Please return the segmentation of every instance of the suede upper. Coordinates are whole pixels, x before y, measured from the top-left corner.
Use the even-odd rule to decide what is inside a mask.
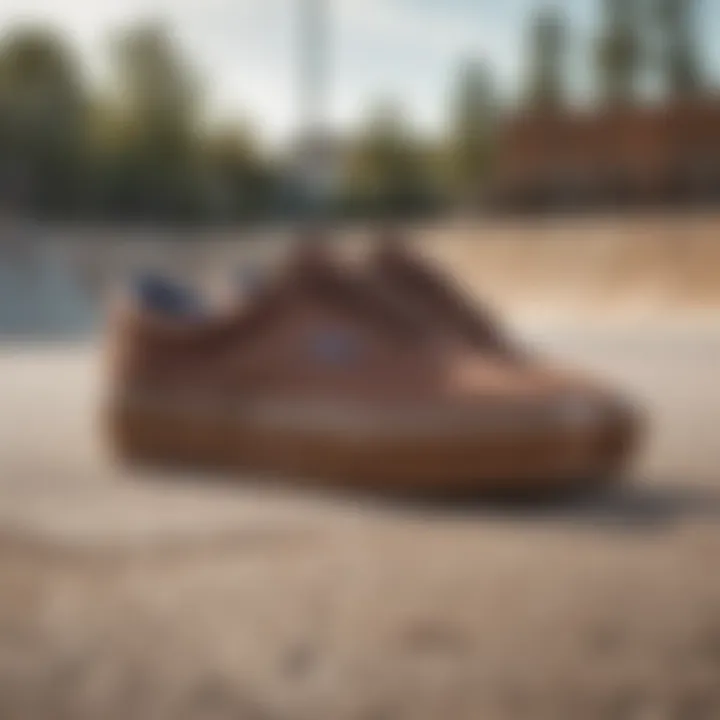
[[[256,398],[354,402],[385,406],[449,408],[509,404],[524,408],[565,398],[604,402],[603,391],[581,378],[515,361],[507,352],[508,344],[495,323],[465,306],[446,282],[402,251],[393,250],[376,258],[373,268],[358,271],[336,263],[326,251],[310,245],[295,255],[281,273],[241,307],[218,315],[178,317],[153,312],[131,300],[117,311],[113,349],[116,387],[132,391],[178,396],[189,394],[212,396],[231,402]],[[391,280],[391,273],[411,278],[407,285]],[[435,289],[426,295],[416,289],[425,283]]]

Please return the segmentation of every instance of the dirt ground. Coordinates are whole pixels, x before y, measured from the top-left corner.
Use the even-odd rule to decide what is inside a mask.
[[[469,720],[720,719],[720,446],[716,440],[720,416],[720,323],[707,326],[535,329],[527,336],[556,356],[581,363],[618,382],[646,405],[653,420],[653,433],[630,484],[600,496],[546,503],[540,507],[488,505],[484,502],[417,504],[304,493],[269,480],[162,476],[116,467],[98,442],[95,410],[101,391],[98,350],[95,346],[5,347],[0,356],[0,719],[9,720],[275,719],[280,720]]]

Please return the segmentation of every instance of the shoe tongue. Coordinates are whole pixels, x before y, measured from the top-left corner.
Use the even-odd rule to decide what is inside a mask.
[[[393,334],[415,336],[419,329],[410,317],[389,298],[378,292],[378,288],[372,286],[364,275],[345,265],[339,260],[323,235],[316,233],[305,233],[293,249],[287,263],[284,282],[288,286],[302,287],[306,290],[338,306],[343,306],[346,310],[363,318],[377,327],[390,330]]]

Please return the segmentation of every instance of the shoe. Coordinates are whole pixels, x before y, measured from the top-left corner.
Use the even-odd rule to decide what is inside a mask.
[[[238,309],[220,314],[208,311],[191,293],[163,282],[130,293],[118,307],[111,330],[110,390],[106,413],[111,444],[121,459],[184,466],[221,467],[278,474],[344,486],[393,492],[546,492],[607,476],[622,453],[624,462],[629,434],[622,435],[623,453],[610,448],[604,396],[576,382],[552,376],[524,363],[510,361],[498,352],[482,353],[476,345],[434,341],[422,316],[400,296],[334,262],[324,251],[309,249],[294,257],[287,268]]]

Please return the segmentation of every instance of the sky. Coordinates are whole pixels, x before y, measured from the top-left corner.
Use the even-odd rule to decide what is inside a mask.
[[[529,16],[539,5],[562,5],[573,25],[572,82],[579,96],[589,88],[590,60],[585,45],[597,28],[597,0],[350,0],[327,0],[330,7],[330,77],[326,115],[329,123],[341,129],[359,123],[373,102],[390,98],[401,102],[409,120],[422,130],[439,129],[447,116],[449,94],[458,65],[467,58],[488,62],[504,97],[512,100],[522,85],[525,67],[522,50]],[[103,78],[104,48],[113,31],[137,20],[161,20],[169,27],[206,84],[211,115],[223,119],[247,118],[260,134],[272,141],[288,137],[298,125],[296,61],[298,51],[296,18],[300,0],[0,0],[0,28],[6,30],[19,22],[46,22],[63,28],[78,47],[92,78]],[[715,42],[720,28],[720,0],[699,0],[699,30],[706,62],[714,75],[720,75],[720,43]]]

